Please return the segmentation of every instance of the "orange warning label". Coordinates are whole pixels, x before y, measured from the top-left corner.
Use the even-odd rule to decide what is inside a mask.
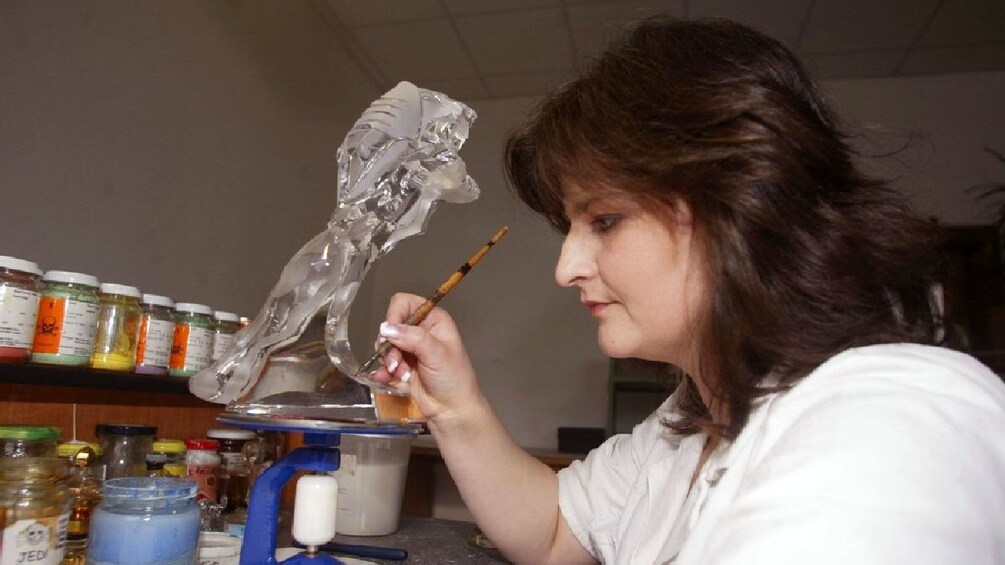
[[[146,351],[147,343],[147,337],[149,321],[149,316],[143,315],[138,338],[137,352],[135,361],[138,365],[143,363]]]
[[[176,324],[174,328],[173,339],[170,357],[170,368],[175,369],[184,369],[186,361],[188,341],[190,328],[188,324]]]
[[[41,296],[32,349],[33,352],[42,353],[58,354],[61,340],[65,315],[66,299],[57,297]]]

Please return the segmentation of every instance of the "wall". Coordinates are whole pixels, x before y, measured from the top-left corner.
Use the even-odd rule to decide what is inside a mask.
[[[7,2],[0,5],[0,188],[7,218],[0,229],[0,253],[37,261],[44,269],[83,270],[105,281],[137,285],[144,291],[254,316],[287,258],[323,227],[335,203],[335,150],[352,121],[377,93],[350,62],[308,3],[220,2],[154,0],[140,3],[77,2],[67,3]]]

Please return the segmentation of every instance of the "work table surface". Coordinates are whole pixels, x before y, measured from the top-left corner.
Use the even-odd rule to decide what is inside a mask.
[[[406,561],[366,560],[386,565],[441,564],[492,564],[509,563],[495,550],[476,546],[473,541],[477,531],[476,525],[470,522],[404,516],[400,518],[398,531],[388,536],[353,536],[337,535],[333,541],[349,544],[401,548],[409,552]]]

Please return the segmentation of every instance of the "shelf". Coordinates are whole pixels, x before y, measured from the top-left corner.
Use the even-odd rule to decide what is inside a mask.
[[[66,367],[50,365],[24,364],[0,364],[0,383],[82,388],[181,395],[189,396],[188,380],[184,378],[154,375],[144,375],[100,370],[83,367]]]

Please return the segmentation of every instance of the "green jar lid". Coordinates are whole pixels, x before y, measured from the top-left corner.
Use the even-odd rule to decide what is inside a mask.
[[[101,455],[102,453],[101,447],[98,444],[79,441],[59,444],[57,447],[57,455],[60,457],[73,457],[80,451],[85,448],[90,448],[95,455]]]
[[[61,432],[58,427],[36,426],[0,425],[0,440],[30,440],[34,441],[57,440]]]
[[[177,454],[184,453],[188,450],[185,445],[181,440],[171,439],[161,439],[153,442],[152,451],[155,452],[169,454]]]

